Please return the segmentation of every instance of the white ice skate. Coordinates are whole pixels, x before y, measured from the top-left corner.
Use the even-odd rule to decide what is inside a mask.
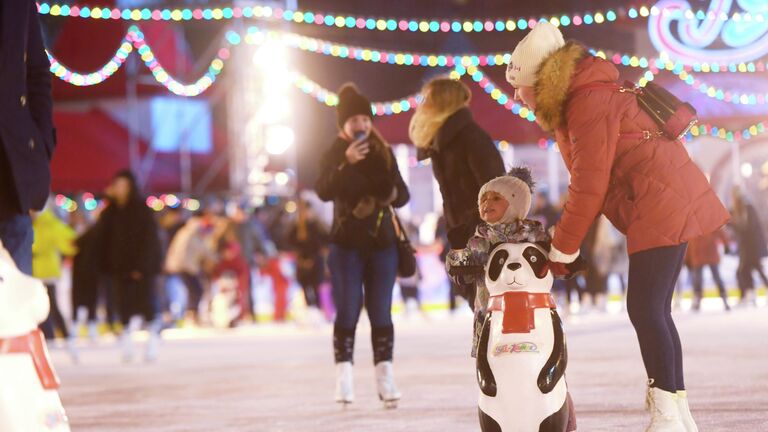
[[[390,361],[382,361],[375,365],[377,390],[380,399],[384,404],[385,409],[393,409],[397,408],[398,402],[401,397],[401,393],[397,388],[394,379],[393,363]]]
[[[686,391],[677,391],[678,400],[677,398],[678,407],[681,419],[685,427],[686,432],[698,432],[698,429],[690,411]]]
[[[681,418],[678,403],[678,395],[675,393],[667,392],[658,388],[649,387],[646,399],[646,408],[651,414],[651,421],[645,432],[687,432],[686,428]],[[653,383],[650,380],[649,386]]]
[[[74,364],[79,364],[79,351],[77,347],[76,341],[76,337],[74,335],[67,339],[66,343],[66,347],[71,359]]]
[[[160,336],[159,332],[154,331],[150,330],[146,348],[145,357],[145,362],[151,363],[157,360],[158,356],[160,340]]]
[[[98,341],[99,333],[97,323],[94,321],[92,321],[88,323],[87,330],[89,340],[93,343],[95,343]]]
[[[126,327],[123,332],[120,338],[120,342],[122,354],[122,361],[125,363],[129,363],[133,361],[134,355],[134,344],[132,338],[132,333],[129,327]]]
[[[336,381],[335,398],[336,402],[341,404],[345,407],[354,402],[353,375],[353,368],[351,362],[341,362],[336,364]]]

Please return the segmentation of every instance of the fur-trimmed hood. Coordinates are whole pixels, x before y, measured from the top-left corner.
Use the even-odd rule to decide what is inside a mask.
[[[568,41],[565,45],[548,56],[541,64],[536,74],[536,80],[534,88],[536,100],[536,116],[541,127],[547,132],[551,132],[563,126],[565,119],[565,106],[571,89],[588,83],[600,81],[615,82],[619,77],[618,70],[612,65],[604,60],[590,55],[584,46],[574,41]]]

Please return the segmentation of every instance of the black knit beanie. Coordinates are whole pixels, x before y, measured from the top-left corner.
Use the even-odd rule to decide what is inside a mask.
[[[346,83],[338,90],[337,121],[339,128],[342,129],[346,121],[350,118],[356,115],[365,115],[372,118],[371,102],[366,97],[360,94],[356,86],[351,83]]]

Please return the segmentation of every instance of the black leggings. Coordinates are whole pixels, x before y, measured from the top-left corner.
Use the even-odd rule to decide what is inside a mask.
[[[695,296],[700,300],[703,296],[703,270],[705,266],[709,268],[713,279],[719,291],[720,297],[727,301],[727,293],[724,284],[720,275],[719,269],[717,264],[709,264],[707,265],[691,268],[691,279]]]
[[[155,310],[153,306],[153,301],[154,297],[153,288],[154,278],[143,278],[139,280],[134,280],[127,277],[117,277],[113,280],[115,285],[122,324],[126,328],[133,316],[142,316],[147,324],[155,320]]]
[[[737,272],[737,280],[741,293],[741,298],[744,299],[747,292],[754,289],[753,271],[757,271],[759,277],[761,278],[764,285],[768,286],[768,279],[763,271],[762,266],[759,260],[750,260],[748,261],[741,258]]]
[[[679,336],[671,316],[671,303],[674,290],[683,262],[687,244],[656,248],[632,254],[630,260],[627,300],[627,308],[630,319],[636,331],[644,364],[649,378],[653,380],[652,386],[670,392],[684,390],[682,349]]]

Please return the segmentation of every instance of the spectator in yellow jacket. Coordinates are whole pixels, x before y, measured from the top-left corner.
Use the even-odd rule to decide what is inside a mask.
[[[77,361],[77,355],[74,344],[74,338],[70,338],[70,333],[58,306],[56,294],[56,286],[61,276],[63,258],[73,256],[76,252],[75,242],[77,232],[60,220],[51,210],[47,209],[40,213],[33,214],[33,222],[34,242],[32,248],[33,261],[32,266],[33,276],[42,280],[47,289],[50,302],[50,316],[41,326],[47,340],[55,339],[55,329],[59,330],[67,341],[67,345],[73,360]]]

